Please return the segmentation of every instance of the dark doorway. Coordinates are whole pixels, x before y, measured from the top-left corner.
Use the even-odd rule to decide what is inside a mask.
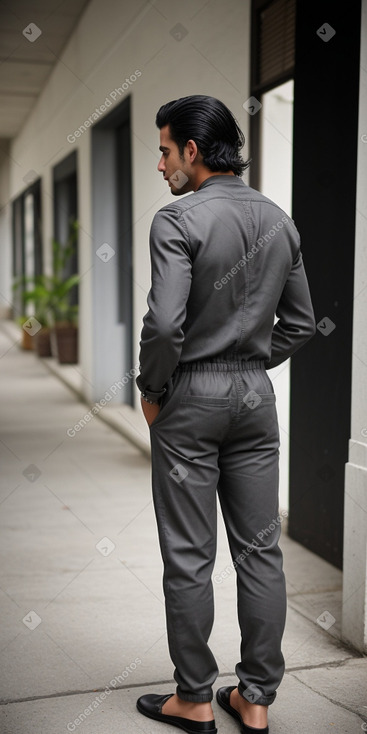
[[[74,152],[54,167],[53,175],[54,197],[54,237],[63,247],[72,239],[74,242],[74,249],[72,255],[68,261],[66,267],[64,274],[66,279],[73,274],[78,273],[78,240],[76,235],[74,238],[74,225],[77,220],[78,216],[77,181],[77,159],[76,152]],[[72,289],[70,296],[70,301],[71,305],[78,305],[78,285]]]
[[[118,275],[119,315],[119,322],[126,325],[124,346],[128,360],[131,364],[133,351],[132,306],[132,219],[131,174],[131,143],[130,118],[128,116],[116,130],[117,154],[117,184],[119,205],[118,210],[118,256],[119,260]],[[126,395],[129,403],[132,404],[133,395],[132,380]]]
[[[18,286],[14,292],[13,301],[14,318],[18,318],[32,313],[32,307],[29,303],[26,309],[23,299],[24,291],[34,288],[34,278],[42,273],[43,263],[41,215],[41,182],[38,178],[19,196],[12,202],[12,225],[13,277]]]
[[[298,0],[254,0],[252,4],[252,53],[251,95],[259,101],[268,90],[290,78],[294,78],[294,94],[292,214],[301,236],[301,246],[318,327],[315,337],[290,359],[289,533],[291,537],[336,566],[342,568],[344,487],[344,469],[347,461],[350,432],[352,330],[354,263],[355,200],[359,79],[360,1],[347,8],[329,1],[302,3]],[[256,189],[261,187],[261,106],[250,122],[252,169],[250,182]]]
[[[355,217],[358,127],[360,21],[360,2],[351,3],[346,11],[344,4],[322,2],[297,3],[296,24],[296,52],[294,96],[293,216],[301,234],[304,257],[318,327],[316,335],[302,351],[291,359],[290,480],[289,535],[337,567],[343,568],[344,475],[350,436]]]
[[[132,187],[131,164],[131,122],[130,97],[127,97],[97,124],[93,127],[92,134],[93,233],[94,262],[93,273],[94,377],[95,400],[100,398],[116,381],[120,386],[114,392],[113,402],[134,405],[133,327],[132,282],[133,277],[132,258]]]

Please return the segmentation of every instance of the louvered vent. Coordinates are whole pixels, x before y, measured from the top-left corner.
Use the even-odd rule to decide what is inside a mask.
[[[260,11],[258,30],[258,74],[257,85],[261,87],[270,84],[293,70],[295,59],[295,28],[296,0],[275,0]]]

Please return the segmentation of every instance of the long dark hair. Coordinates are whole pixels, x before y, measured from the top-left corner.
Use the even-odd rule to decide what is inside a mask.
[[[187,141],[191,139],[195,141],[199,150],[203,157],[203,164],[212,171],[226,171],[231,170],[236,175],[241,176],[244,170],[249,166],[250,160],[244,161],[239,152],[245,144],[245,137],[233,115],[226,105],[216,98],[204,95],[193,95],[174,100],[161,106],[156,116],[156,124],[159,129],[169,124],[171,138],[177,144],[181,157]]]

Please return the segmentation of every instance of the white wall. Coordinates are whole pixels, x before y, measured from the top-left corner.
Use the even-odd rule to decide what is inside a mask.
[[[92,287],[97,248],[107,239],[95,242],[92,229],[91,169],[91,124],[87,119],[96,112],[97,122],[130,93],[132,100],[133,247],[134,261],[133,309],[134,319],[134,353],[131,367],[137,364],[142,319],[147,309],[146,299],[150,284],[150,269],[148,243],[149,229],[154,213],[173,198],[156,168],[159,158],[159,132],[155,126],[155,114],[160,105],[176,97],[198,93],[211,94],[223,100],[235,114],[247,138],[249,118],[242,106],[249,96],[250,0],[210,0],[190,0],[183,5],[179,0],[158,0],[154,4],[140,0],[135,4],[112,0],[92,0],[88,6],[24,128],[12,144],[11,197],[25,189],[23,178],[30,169],[36,170],[42,178],[42,199],[45,268],[50,268],[50,245],[52,233],[52,167],[77,147],[78,157],[78,193],[80,232],[80,346],[81,376],[86,397],[91,401],[100,399],[101,386],[95,393],[93,362],[93,306]],[[291,91],[289,85],[268,94],[263,99],[264,110],[262,191],[290,212],[291,173],[283,175],[291,165],[292,130],[290,110]],[[288,508],[289,411],[289,363],[269,372],[277,395],[277,406],[281,435],[280,474],[280,503],[282,508]],[[182,40],[176,40],[175,29],[182,32]],[[243,155],[250,158],[251,152],[247,144]],[[107,99],[109,105],[104,112],[100,109]],[[115,92],[123,83],[127,89]],[[136,69],[142,74],[134,80]],[[243,178],[248,181],[247,170]]]
[[[367,654],[367,331],[366,327],[367,303],[367,97],[367,0],[362,1],[360,85],[357,174],[354,296],[353,315],[352,397],[351,422],[351,438],[349,444],[349,460],[346,465],[345,485],[343,584],[343,603],[342,630],[343,638],[362,653]]]
[[[293,81],[289,81],[271,90],[262,96],[261,125],[261,165],[260,169],[261,191],[291,215],[292,193],[293,128]],[[289,449],[290,373],[290,359],[281,365],[269,371],[269,376],[272,381],[277,400],[277,408],[280,432],[280,475],[279,486],[280,508],[289,510]]]
[[[12,166],[10,186],[12,198],[25,188],[23,176],[32,168],[43,177],[43,196],[44,238],[48,252],[52,233],[52,167],[78,147],[78,178],[80,234],[80,270],[82,277],[80,292],[81,364],[87,398],[96,400],[92,386],[92,322],[91,315],[92,297],[91,286],[95,252],[101,243],[93,241],[91,209],[91,128],[87,127],[77,138],[74,134],[107,99],[115,104],[130,92],[132,96],[133,149],[132,165],[133,169],[134,327],[135,340],[133,365],[137,362],[142,318],[147,309],[146,300],[150,282],[148,239],[149,229],[154,212],[170,200],[171,195],[157,170],[159,137],[154,121],[156,112],[161,104],[181,96],[198,93],[213,95],[223,100],[234,112],[246,135],[249,117],[241,106],[249,95],[249,0],[205,1],[189,0],[183,4],[177,0],[158,0],[154,3],[138,0],[134,3],[118,0],[92,0],[88,6],[24,128],[12,144],[11,153],[17,164]],[[137,71],[141,70],[141,76],[129,84],[124,81]],[[177,40],[174,30],[178,23],[183,27],[181,40]],[[117,96],[114,90],[124,84],[129,88]]]

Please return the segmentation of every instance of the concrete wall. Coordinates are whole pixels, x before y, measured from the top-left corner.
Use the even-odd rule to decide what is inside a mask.
[[[344,639],[362,652],[367,653],[367,331],[366,327],[367,305],[367,100],[367,1],[363,0],[362,6],[360,83],[359,134],[357,182],[354,297],[353,328],[352,397],[351,428],[351,438],[349,444],[349,460],[346,466],[345,483],[343,608],[342,631]]]
[[[271,90],[262,96],[261,157],[260,186],[261,192],[274,201],[288,213],[292,216],[292,170],[293,148],[293,81],[289,81]],[[280,461],[279,498],[281,509],[289,509],[289,422],[290,400],[290,360],[286,360],[283,364],[269,371],[269,376],[272,381],[277,400],[277,409],[280,431]]]
[[[74,149],[78,149],[78,184],[80,235],[80,272],[82,276],[80,291],[80,358],[86,397],[90,400],[99,400],[101,388],[94,389],[93,358],[92,271],[95,266],[96,251],[105,239],[95,241],[92,226],[91,168],[91,116],[99,120],[127,95],[131,93],[133,134],[132,151],[133,189],[134,307],[134,354],[133,365],[137,363],[142,318],[147,309],[146,298],[150,283],[148,235],[154,212],[170,200],[171,195],[157,170],[159,135],[154,123],[156,111],[166,101],[190,94],[201,93],[217,96],[233,110],[246,134],[249,118],[242,105],[249,95],[249,0],[214,0],[209,4],[190,0],[184,4],[176,0],[158,0],[154,3],[138,0],[134,3],[118,0],[91,0],[26,124],[11,146],[12,159],[10,184],[11,198],[26,188],[23,178],[32,168],[42,177],[43,232],[45,245],[45,261],[49,262],[50,243],[52,234],[52,167]],[[109,106],[101,110],[107,99]]]

